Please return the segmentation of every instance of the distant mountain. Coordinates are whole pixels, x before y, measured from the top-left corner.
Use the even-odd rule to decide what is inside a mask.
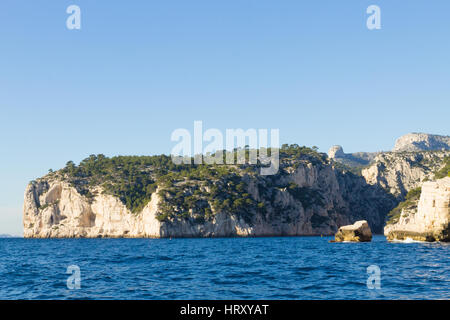
[[[0,234],[0,238],[12,238],[13,236],[6,234]]]
[[[408,192],[413,189],[421,186],[423,182],[442,178],[448,174],[446,173],[439,177],[435,177],[436,173],[447,168],[450,157],[450,137],[421,133],[410,133],[401,137],[396,140],[395,148],[391,151],[385,152],[372,152],[374,153],[361,152],[348,154],[344,152],[342,147],[338,145],[331,147],[328,153],[329,158],[335,162],[345,165],[348,170],[363,176],[367,183],[371,185],[378,185],[398,199],[403,201]]]
[[[396,141],[395,146],[392,152],[396,153],[401,152],[411,152],[434,151],[450,151],[450,136],[437,135],[422,133],[410,133],[400,137]],[[390,152],[367,152],[345,153],[342,146],[338,145],[333,145],[328,152],[328,157],[351,168],[354,168],[359,171],[361,168],[372,164],[377,156],[381,154],[387,154]]]
[[[372,185],[378,185],[394,196],[403,201],[408,192],[413,189],[420,187],[424,182],[438,179],[446,176],[448,172],[444,172],[450,167],[450,151],[418,151],[416,152],[388,152],[382,153],[376,157],[370,166],[362,169],[361,174],[365,178],[366,182]]]
[[[370,164],[380,152],[364,152],[350,153],[348,154],[344,153],[342,146],[336,145],[329,149],[328,153],[328,157],[346,165],[352,167],[357,167],[366,166]]]
[[[450,136],[437,135],[422,133],[410,133],[405,135],[404,135],[397,139],[393,152],[400,152],[431,151],[441,151],[450,150]]]

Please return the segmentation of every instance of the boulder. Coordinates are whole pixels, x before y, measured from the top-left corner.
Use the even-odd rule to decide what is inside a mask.
[[[366,220],[356,221],[353,225],[341,226],[335,236],[335,242],[342,242],[346,241],[353,242],[370,242],[372,238],[372,232]]]

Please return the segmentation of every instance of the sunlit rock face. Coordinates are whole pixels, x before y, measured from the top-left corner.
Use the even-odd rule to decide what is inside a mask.
[[[389,240],[405,240],[409,239],[421,241],[450,241],[450,232],[449,228],[450,218],[450,210],[449,206],[450,198],[450,176],[436,181],[423,183],[419,202],[416,209],[403,210],[398,222],[394,224],[388,224],[383,231]]]
[[[344,226],[340,227],[338,231],[335,236],[335,242],[370,242],[372,239],[372,233],[367,221],[363,220],[362,221],[358,221],[351,225]]]
[[[422,133],[410,133],[398,138],[392,151],[397,152],[412,152],[417,151],[450,150],[450,136],[435,135]]]
[[[336,146],[333,146],[329,149],[328,154],[329,158],[340,158],[345,157],[345,154],[343,150],[342,146],[338,145],[334,145]]]
[[[25,192],[24,211],[23,221],[24,225],[24,238],[39,238],[62,237],[66,238],[83,237],[160,237],[160,222],[154,217],[159,199],[156,194],[139,215],[132,214],[119,199],[110,195],[100,194],[91,200],[79,194],[77,190],[67,183],[59,181],[43,181],[29,184]]]
[[[392,152],[382,153],[376,156],[372,164],[366,168],[363,169],[361,173],[369,185],[377,185],[393,195],[401,201],[409,190],[419,187],[427,180],[433,180],[435,172],[441,169],[445,164],[445,158],[450,156],[450,151],[423,151],[421,152],[404,152],[400,153]]]

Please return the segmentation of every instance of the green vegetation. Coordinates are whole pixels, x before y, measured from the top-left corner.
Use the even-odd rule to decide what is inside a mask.
[[[369,167],[371,165],[350,165],[347,163],[333,160],[333,164],[335,168],[343,172],[349,172],[355,175],[360,176],[362,175],[362,170]]]
[[[204,166],[200,166],[190,172],[190,179],[182,183],[171,184],[160,191],[160,195],[164,200],[161,206],[161,212],[157,219],[162,221],[167,219],[195,217],[200,223],[213,217],[213,212],[226,212],[235,214],[243,218],[246,222],[250,222],[252,214],[258,207],[257,203],[247,192],[247,186],[236,170],[231,170],[224,166],[218,166],[209,168]],[[199,178],[204,175],[203,179]],[[191,180],[195,180],[194,184]]]
[[[220,212],[232,213],[250,223],[254,212],[266,213],[268,206],[276,206],[270,201],[257,201],[249,192],[248,182],[252,182],[263,195],[262,199],[274,199],[276,186],[266,181],[277,181],[281,175],[285,175],[302,165],[312,164],[328,164],[327,155],[318,152],[316,147],[310,148],[293,145],[283,145],[279,151],[280,157],[280,170],[278,175],[263,179],[258,173],[261,163],[255,165],[243,164],[230,165],[204,164],[199,165],[189,164],[175,165],[170,156],[118,156],[109,158],[101,154],[89,156],[77,165],[70,160],[63,169],[55,172],[49,172],[49,176],[67,181],[75,187],[79,193],[91,200],[100,192],[115,196],[133,213],[139,213],[149,202],[157,189],[163,200],[157,218],[162,221],[173,219],[192,219],[199,223],[212,219],[214,215]],[[323,199],[317,190],[290,185],[287,190],[306,207],[322,203]],[[239,151],[243,151],[248,161],[251,150],[235,149],[232,155],[236,158]],[[268,149],[268,155],[274,150]],[[224,158],[231,153],[224,153]]]
[[[392,224],[398,222],[400,216],[403,209],[412,209],[417,206],[417,203],[420,197],[421,191],[421,187],[420,187],[413,189],[408,192],[404,201],[399,203],[398,206],[391,210],[388,215],[388,219],[387,223]]]
[[[54,206],[59,204],[59,200],[56,201],[52,203],[42,204],[44,205],[38,206],[38,209],[42,211],[51,206]]]
[[[133,156],[107,158],[101,155],[92,155],[85,159],[77,167],[71,160],[67,163],[65,168],[60,171],[64,178],[68,179],[77,189],[80,193],[90,199],[96,195],[91,193],[95,186],[102,186],[104,191],[119,198],[132,212],[139,212],[149,201],[152,194],[156,189],[155,177],[163,175],[170,170],[175,170],[176,166],[172,162],[170,157],[164,156],[143,157]]]
[[[41,206],[38,206],[38,209],[43,211],[44,210],[51,205],[49,204],[45,204]]]
[[[285,160],[283,161],[296,160],[303,159],[308,160],[314,164],[326,163],[328,160],[326,153],[319,153],[318,148],[314,146],[314,147],[310,148],[305,146],[301,146],[294,144],[289,145],[287,144],[283,144],[280,150],[280,159]]]
[[[311,188],[305,187],[298,187],[298,185],[294,183],[290,183],[287,187],[287,191],[297,200],[301,202],[303,207],[306,209],[310,207],[315,204],[321,206],[324,204],[324,200],[322,196],[319,191]]]
[[[450,177],[450,156],[449,158],[448,156],[444,158],[444,167],[440,170],[436,172],[435,171],[434,179],[440,179],[446,177]]]

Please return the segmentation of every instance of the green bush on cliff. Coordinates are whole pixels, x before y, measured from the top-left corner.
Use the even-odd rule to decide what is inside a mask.
[[[450,176],[450,157],[445,157],[444,160],[444,167],[440,170],[436,172],[435,173],[434,179],[440,179],[448,176],[449,178]]]
[[[314,146],[314,147],[310,148],[305,146],[300,146],[297,144],[283,144],[280,150],[280,158],[287,159],[306,159],[313,163],[313,164],[326,163],[328,159],[327,154],[318,152],[318,148]]]
[[[82,194],[92,199],[91,188],[97,186],[102,186],[106,193],[117,197],[133,212],[139,212],[150,201],[152,193],[156,190],[156,183],[155,179],[158,174],[164,174],[168,168],[174,169],[173,164],[170,158],[165,156],[141,157],[133,156],[108,158],[101,154],[99,155],[92,155],[85,159],[77,166],[70,160],[65,167],[60,171],[77,189]],[[154,168],[154,173],[150,172],[150,168]]]
[[[164,205],[159,210],[158,219],[162,221],[174,218],[187,218],[191,217],[191,212],[195,216],[196,221],[204,221],[212,218],[213,212],[226,212],[234,214],[244,219],[245,221],[250,222],[252,213],[257,207],[256,201],[245,191],[247,187],[245,183],[241,181],[241,177],[236,173],[230,171],[228,176],[217,179],[204,180],[196,184],[182,182],[175,188],[165,188],[161,189],[160,194],[164,201]],[[216,174],[211,172],[212,177]]]
[[[95,187],[102,187],[105,193],[118,197],[127,208],[135,213],[140,212],[148,203],[157,187],[170,193],[167,198],[168,206],[160,215],[159,219],[167,219],[176,214],[180,216],[189,217],[188,211],[211,217],[212,212],[225,211],[238,214],[249,222],[253,211],[265,209],[261,203],[259,207],[257,203],[246,191],[247,186],[243,181],[243,176],[254,176],[260,165],[251,166],[247,164],[239,165],[214,165],[174,164],[171,157],[166,155],[154,156],[118,156],[109,158],[103,155],[91,155],[77,165],[72,161],[67,162],[66,166],[57,172],[53,173],[72,184],[81,194],[93,200]],[[286,167],[298,165],[302,162],[309,163],[327,163],[327,154],[319,153],[316,148],[301,147],[297,145],[284,145],[280,150],[280,176]],[[304,202],[321,200],[311,194],[307,200],[303,198]],[[191,188],[187,187],[188,182],[203,187]],[[246,147],[245,152],[248,161],[250,150]],[[273,150],[268,149],[269,156]],[[307,189],[304,194],[308,195]]]
[[[406,196],[404,201],[399,203],[398,206],[393,209],[388,213],[388,217],[387,224],[392,224],[398,222],[400,216],[403,209],[411,209],[417,206],[417,201],[419,200],[421,192],[421,187],[417,187],[419,188],[412,189],[408,192]]]

